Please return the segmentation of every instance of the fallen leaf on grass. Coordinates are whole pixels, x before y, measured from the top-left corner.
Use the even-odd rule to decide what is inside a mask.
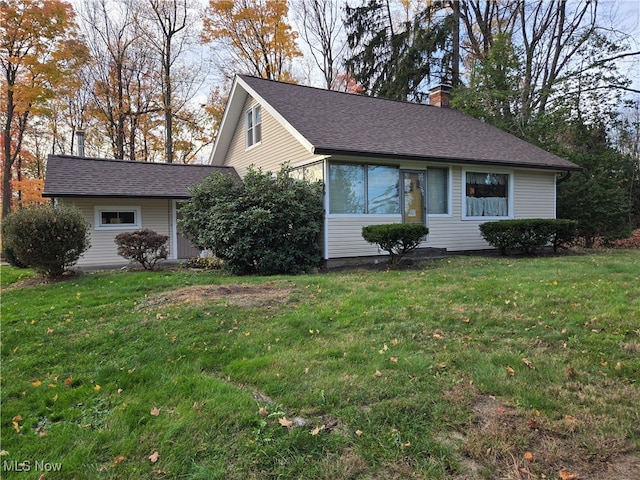
[[[510,366],[507,365],[505,368],[510,376],[514,376],[515,374],[515,373],[514,369]]]
[[[38,387],[43,383],[39,380],[36,380],[31,383],[33,387]]]
[[[398,357],[396,356],[392,356],[390,359],[391,362],[396,363],[398,362]]]
[[[560,479],[565,480],[579,480],[579,475],[570,471],[565,468],[562,468],[559,473],[559,475]]]
[[[376,370],[374,375],[377,377],[381,377],[382,375],[382,373],[378,370]]]
[[[259,415],[263,417],[264,417],[268,416],[268,412],[264,407],[260,407],[259,411]]]
[[[22,417],[19,415],[13,417],[12,422],[13,428],[17,431],[15,432],[19,433],[21,429],[21,427],[19,424],[20,421],[22,421]]]
[[[158,416],[160,414],[161,410],[160,408],[155,407],[150,410],[150,415],[154,416]]]
[[[362,436],[364,432],[358,429],[358,430],[355,431],[355,434],[358,436]]]
[[[123,462],[126,458],[125,456],[119,455],[120,456],[116,456],[112,464],[114,466],[118,464]]]
[[[283,417],[278,420],[280,425],[286,428],[290,429],[293,425],[293,421],[286,419],[286,417]]]
[[[100,392],[101,386],[98,384],[96,384],[94,387],[94,391],[98,392],[99,390]]]
[[[524,459],[530,462],[533,462],[534,460],[534,455],[530,452],[528,451],[524,453]]]
[[[525,358],[522,358],[522,363],[523,363],[528,367],[531,369],[536,369],[532,362]]]
[[[320,432],[326,428],[324,424],[316,427],[309,433],[313,436],[317,436]]]
[[[158,451],[155,451],[148,457],[151,463],[156,463],[158,460],[160,455]]]

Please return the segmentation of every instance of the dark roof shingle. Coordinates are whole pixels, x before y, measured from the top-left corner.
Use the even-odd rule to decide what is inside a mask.
[[[296,130],[313,145],[315,154],[339,154],[443,161],[463,163],[469,162],[561,170],[579,170],[578,166],[499,129],[453,109],[395,101],[273,81],[242,75],[241,79],[280,114]]]
[[[190,198],[187,189],[217,171],[230,175],[239,180],[236,171],[230,167],[217,167],[206,165],[193,165],[137,162],[107,159],[86,158],[62,155],[49,155],[47,163],[43,197],[71,197],[78,196],[101,197],[133,197],[156,198]]]

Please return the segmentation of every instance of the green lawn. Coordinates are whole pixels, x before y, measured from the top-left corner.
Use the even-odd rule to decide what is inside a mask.
[[[95,272],[50,285],[19,284],[26,273],[5,266],[2,270],[2,419],[1,446],[2,478],[91,479],[173,478],[192,479],[394,479],[559,478],[560,471],[584,478],[637,479],[640,469],[640,252],[631,250],[544,258],[497,258],[465,257],[425,262],[420,269],[405,271],[355,271],[287,277],[233,277],[214,272],[167,270],[155,272]]]

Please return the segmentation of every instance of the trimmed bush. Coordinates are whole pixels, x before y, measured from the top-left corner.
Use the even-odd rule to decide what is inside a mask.
[[[479,224],[481,234],[488,243],[499,250],[503,256],[509,251],[520,250],[526,253],[533,253],[538,249],[551,244],[555,252],[561,246],[572,242],[577,236],[577,221],[562,219],[517,219],[515,220],[504,220]]]
[[[362,228],[362,236],[367,242],[378,245],[379,248],[389,253],[390,259],[389,261],[391,268],[397,268],[402,258],[410,251],[418,247],[429,231],[425,225],[416,223],[408,223],[404,224],[394,224],[372,225],[366,226]]]
[[[117,246],[117,254],[131,261],[139,263],[147,270],[153,270],[157,262],[168,258],[168,251],[166,245],[169,236],[160,234],[148,228],[145,228],[131,232],[124,232],[117,235],[114,240]]]
[[[18,259],[13,251],[13,247],[5,245],[3,249],[3,256],[8,263],[12,266],[18,268],[29,268]]]
[[[10,251],[16,261],[23,265],[49,276],[53,277],[62,275],[68,268],[75,264],[83,253],[90,247],[89,226],[78,208],[66,206],[36,206],[15,211],[9,214],[3,221],[2,229],[5,252]]]
[[[323,186],[321,182],[310,182],[291,178],[289,167],[285,166],[276,174],[250,168],[241,183],[217,172],[191,189],[192,198],[180,207],[182,218],[177,222],[181,232],[191,240],[193,244],[204,250],[209,250],[217,257],[223,260],[225,268],[235,274],[292,274],[309,271],[318,266],[321,259],[321,251],[318,240],[323,220]]]

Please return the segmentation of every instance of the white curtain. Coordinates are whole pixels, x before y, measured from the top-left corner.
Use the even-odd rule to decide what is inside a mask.
[[[466,216],[508,216],[508,210],[507,199],[502,197],[467,197],[466,202],[467,207]]]

